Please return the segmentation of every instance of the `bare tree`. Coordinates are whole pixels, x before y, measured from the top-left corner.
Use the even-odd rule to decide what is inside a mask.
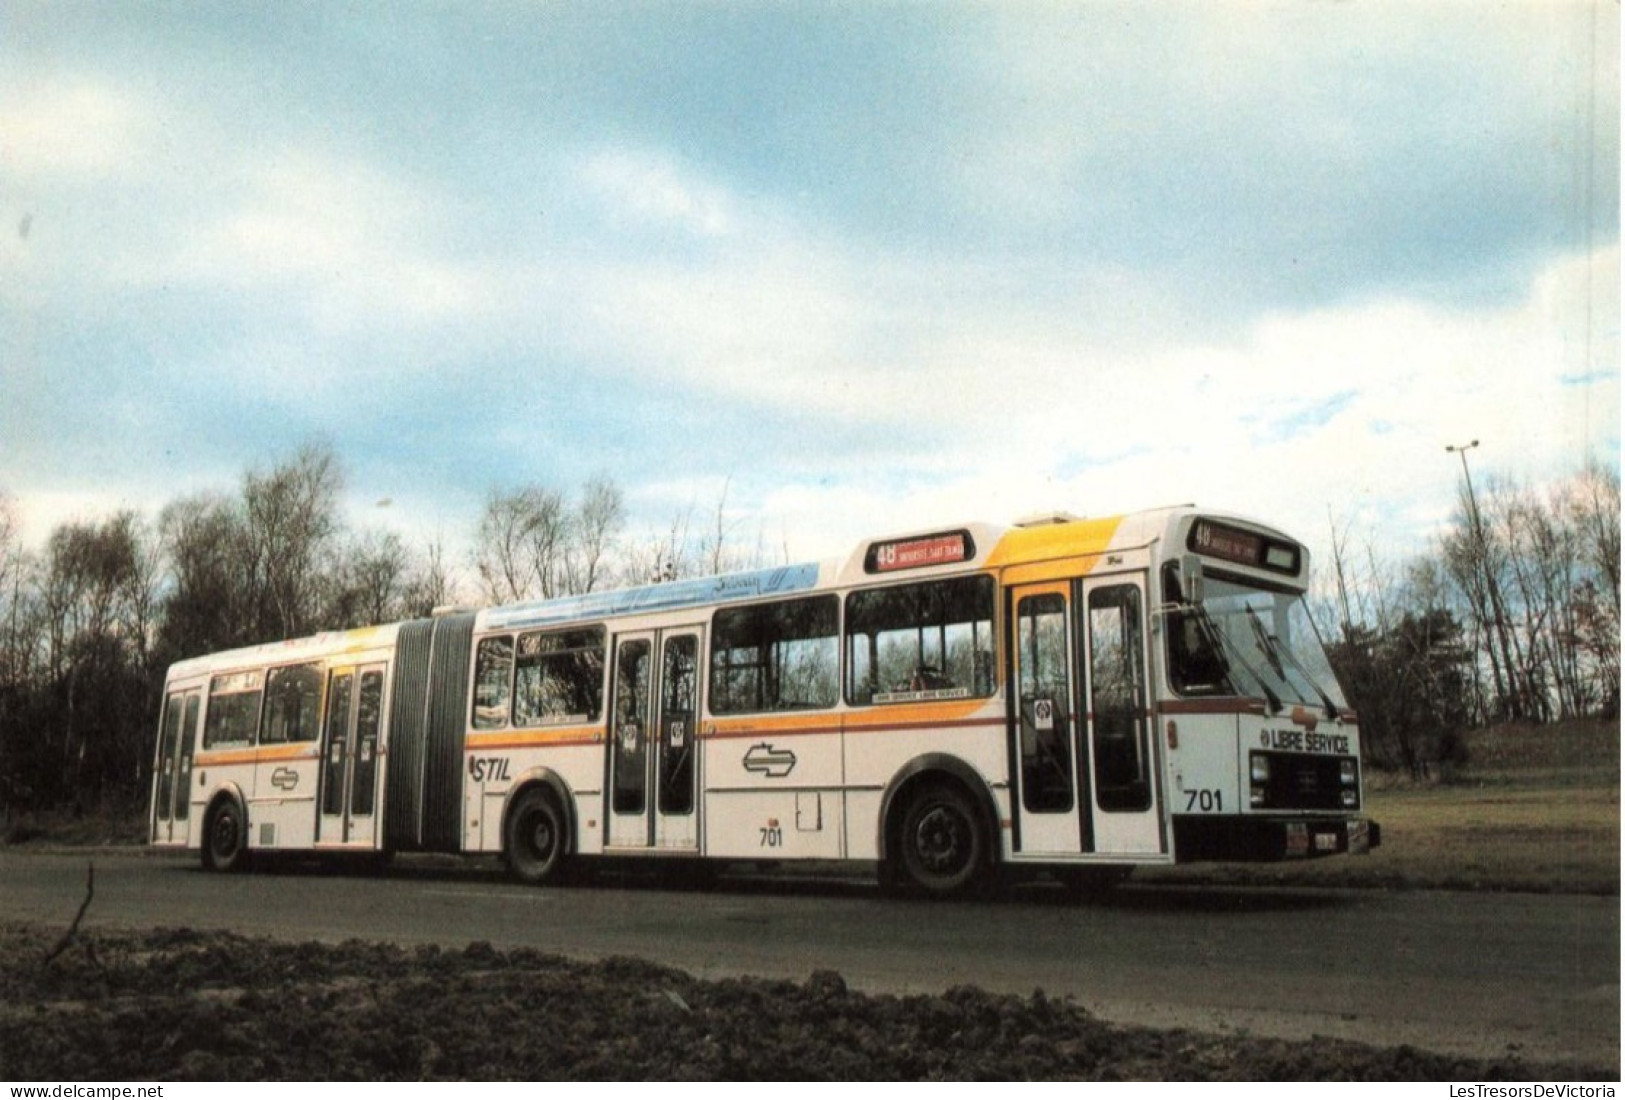
[[[620,489],[606,477],[598,476],[585,483],[579,504],[571,506],[562,492],[536,484],[508,492],[493,492],[488,499],[476,536],[472,560],[485,598],[497,603],[584,593],[599,588],[611,571],[611,555],[624,520],[624,501]]]
[[[624,521],[624,500],[620,488],[606,477],[598,475],[584,485],[573,528],[574,536],[565,555],[566,590],[574,595],[594,591],[603,580],[612,546]]]
[[[168,661],[241,645],[253,636],[250,608],[255,584],[250,572],[249,536],[238,504],[222,495],[202,495],[179,499],[166,506],[159,519],[160,542],[167,567],[167,580],[158,633],[161,650]]]
[[[401,538],[393,532],[370,532],[351,542],[342,555],[342,562],[336,573],[331,604],[325,618],[329,624],[349,628],[388,622],[405,617],[405,599],[408,585],[409,555]]]
[[[58,528],[48,542],[40,583],[47,644],[46,680],[38,686],[51,702],[43,749],[56,762],[60,794],[81,801],[112,791],[126,796],[137,791],[149,728],[148,651],[150,616],[156,597],[154,560],[145,526],[135,513],[126,511],[100,523],[71,523]]]
[[[675,513],[664,534],[648,536],[628,546],[621,564],[621,585],[629,587],[673,581],[690,575],[688,530],[692,517],[692,507],[686,511]]]
[[[1462,492],[1461,507],[1454,529],[1444,539],[1444,557],[1453,579],[1466,597],[1475,634],[1482,640],[1482,649],[1488,658],[1494,689],[1494,709],[1499,717],[1522,718],[1524,711],[1510,635],[1510,627],[1501,595],[1508,554],[1493,525],[1484,520],[1470,481],[1466,481]]]
[[[455,604],[457,600],[458,581],[447,566],[443,541],[437,537],[426,545],[423,551],[416,556],[407,579],[402,599],[404,616],[425,617],[433,613],[435,609]]]
[[[640,584],[727,573],[762,567],[772,558],[759,529],[754,546],[745,546],[738,533],[745,521],[729,512],[727,505],[730,483],[725,481],[710,514],[707,529],[696,538],[690,533],[694,525],[695,505],[675,514],[665,534],[646,541],[628,553],[627,583]],[[787,549],[782,556],[788,560]]]
[[[20,527],[11,498],[0,497],[0,689],[14,687],[28,677],[36,647],[36,632],[28,627],[31,560],[22,547]]]
[[[484,592],[491,602],[502,603],[553,596],[559,587],[564,547],[570,524],[561,493],[536,485],[508,492],[493,492],[488,499],[476,536],[473,561]]]
[[[338,499],[344,481],[340,465],[330,446],[308,443],[290,460],[267,474],[249,473],[243,493],[251,575],[256,584],[256,632],[260,640],[294,637],[313,631],[320,619],[323,574],[340,529]]]

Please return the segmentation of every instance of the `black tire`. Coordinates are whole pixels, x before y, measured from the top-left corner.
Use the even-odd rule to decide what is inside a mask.
[[[509,814],[505,830],[505,852],[510,872],[519,881],[533,885],[559,878],[569,849],[568,824],[554,797],[544,789],[531,789],[521,795]]]
[[[235,799],[225,798],[211,808],[205,820],[205,829],[202,841],[202,862],[207,871],[230,872],[242,869],[247,863],[247,829],[245,817]]]
[[[932,897],[959,896],[985,884],[989,867],[989,846],[984,818],[969,795],[960,786],[935,781],[917,789],[909,795],[897,825],[895,867],[906,886]]]

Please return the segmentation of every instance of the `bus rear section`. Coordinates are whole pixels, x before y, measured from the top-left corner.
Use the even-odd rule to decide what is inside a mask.
[[[396,626],[326,634],[187,660],[172,666],[167,678],[154,759],[148,838],[155,847],[198,851],[206,866],[225,870],[241,866],[255,850],[375,853],[392,848],[381,822],[391,794],[405,784],[385,784],[385,766],[390,754]]]

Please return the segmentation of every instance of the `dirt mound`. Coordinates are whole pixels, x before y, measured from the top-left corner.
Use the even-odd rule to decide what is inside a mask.
[[[1068,1002],[958,988],[936,997],[867,996],[852,992],[837,973],[817,972],[805,984],[762,980],[704,981],[632,958],[582,964],[528,950],[500,951],[479,942],[459,951],[362,943],[289,945],[224,934],[173,930],[83,933],[50,964],[43,961],[59,936],[37,928],[0,928],[0,1077],[12,1080],[681,1080],[805,1079],[830,1080],[1036,1079],[1175,1080],[1412,1080],[1611,1079],[1611,1070],[1452,1058],[1406,1048],[1386,1050],[1324,1039],[1307,1044],[1109,1026]]]

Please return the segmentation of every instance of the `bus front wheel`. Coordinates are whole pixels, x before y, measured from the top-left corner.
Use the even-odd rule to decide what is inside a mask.
[[[932,897],[946,897],[962,894],[979,884],[986,874],[988,861],[988,843],[981,816],[971,798],[957,785],[934,781],[917,789],[907,800],[896,834],[898,865],[906,884]]]
[[[538,884],[558,876],[567,852],[568,828],[564,816],[555,799],[542,789],[533,789],[522,794],[510,813],[507,823],[505,845],[509,869],[516,879],[529,884]]]
[[[234,800],[227,797],[212,807],[206,819],[202,850],[203,864],[207,870],[225,872],[240,870],[246,861],[246,825],[242,812]]]

